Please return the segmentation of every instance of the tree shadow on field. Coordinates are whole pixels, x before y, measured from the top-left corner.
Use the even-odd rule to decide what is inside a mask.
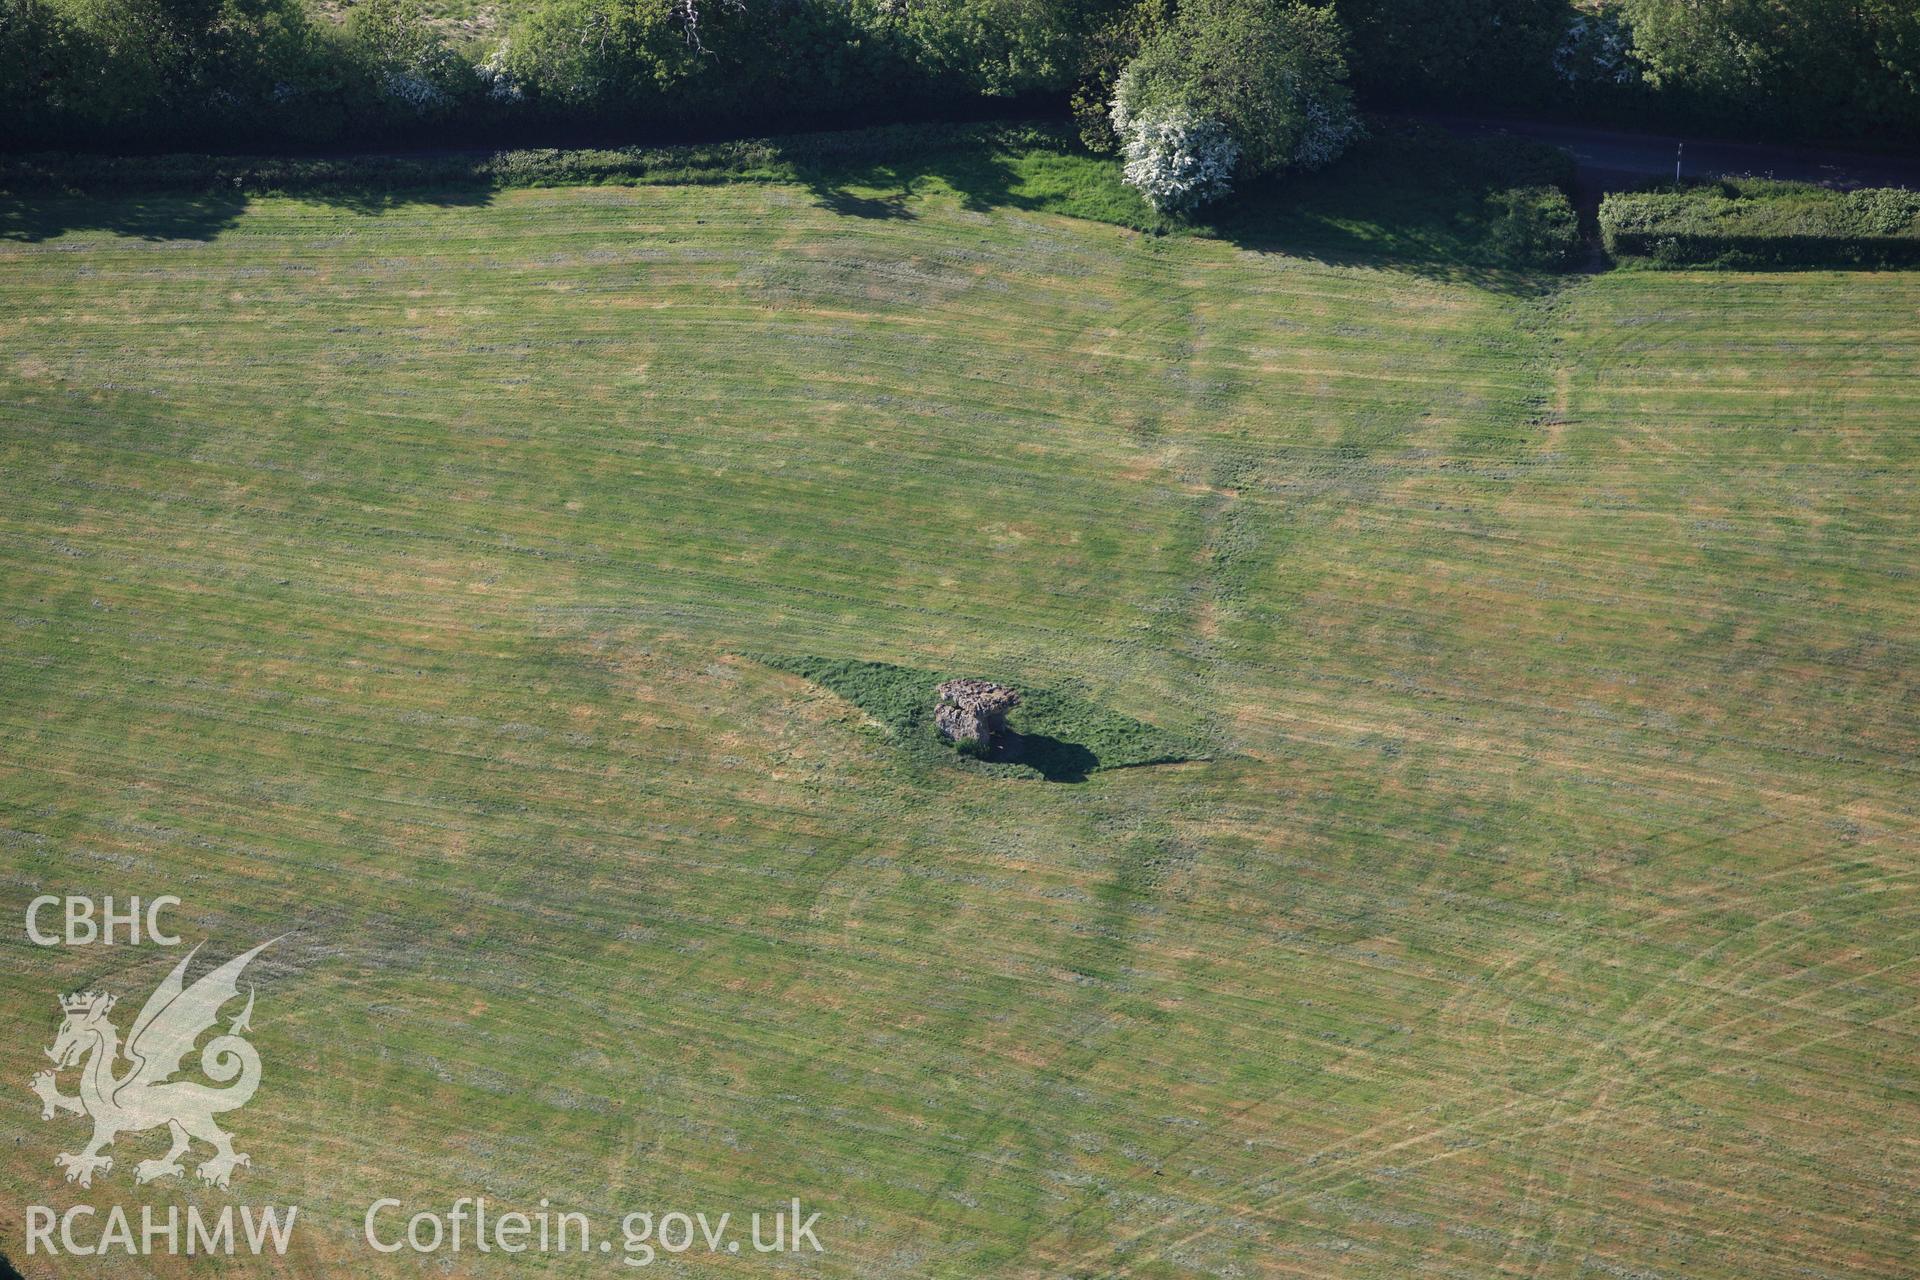
[[[1471,284],[1500,294],[1531,295],[1552,288],[1554,275],[1578,267],[1587,256],[1569,194],[1575,174],[1571,156],[1554,148],[1510,138],[1459,138],[1433,126],[1376,122],[1373,135],[1322,172],[1259,181],[1238,193],[1202,228],[1250,251],[1284,254],[1342,267],[1384,267],[1445,282]]]
[[[208,242],[237,225],[255,197],[246,192],[189,194],[103,191],[97,195],[0,195],[0,239],[37,244],[71,232],[102,231],[121,237],[155,242],[186,241]],[[348,184],[296,192],[294,199],[341,208],[365,216],[379,216],[408,206],[477,207],[492,201],[492,190],[418,191]]]
[[[119,236],[152,241],[210,240],[237,223],[249,203],[245,197],[177,197],[155,196],[95,199],[74,197],[0,199],[0,239],[37,243],[77,230],[103,230]]]
[[[917,216],[908,205],[919,186],[940,183],[958,196],[961,206],[971,212],[983,212],[996,207],[1041,208],[1044,202],[1019,192],[1019,174],[1011,163],[989,146],[951,147],[915,155],[909,161],[805,161],[796,163],[797,176],[821,208],[847,216],[880,220],[912,220]]]
[[[912,220],[917,216],[905,206],[912,194],[912,184],[909,180],[898,193],[884,196],[865,196],[826,184],[809,184],[809,189],[820,206],[838,215],[876,220]]]
[[[1041,127],[927,137],[898,130],[870,130],[822,150],[787,154],[793,173],[822,209],[864,219],[912,220],[916,196],[949,193],[968,211],[1003,209],[1050,212],[1108,222],[1153,234],[1184,231],[1224,240],[1254,252],[1282,254],[1342,267],[1381,268],[1520,296],[1554,288],[1556,274],[1577,268],[1589,258],[1572,202],[1567,199],[1575,175],[1571,155],[1549,146],[1508,137],[1463,138],[1429,125],[1376,119],[1370,135],[1324,171],[1254,182],[1211,212],[1191,221],[1156,213],[1121,181],[1117,159],[1089,155],[1062,129]]]
[[[428,207],[442,209],[473,209],[491,206],[499,190],[491,186],[466,189],[430,189],[390,188],[374,184],[317,188],[296,193],[298,199],[332,206],[365,216],[379,216],[413,207]]]

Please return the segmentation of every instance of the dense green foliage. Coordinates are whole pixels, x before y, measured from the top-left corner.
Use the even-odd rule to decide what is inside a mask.
[[[1571,6],[1564,0],[1339,0],[1338,9],[1353,38],[1353,70],[1363,89],[1372,99],[1405,107],[1431,107],[1437,101],[1526,106],[1544,100],[1550,83],[1552,55],[1570,18]]]
[[[1792,137],[1842,136],[1868,130],[1881,142],[1920,139],[1920,7],[1905,0],[1449,0],[1340,0],[1339,9],[1352,33],[1355,80],[1370,102],[1425,109],[1445,105],[1566,114],[1662,126]]]
[[[1576,265],[1582,249],[1578,217],[1563,189],[1552,187],[1535,186],[1499,189],[1486,194],[1490,257],[1537,270],[1567,270]]]
[[[982,67],[978,79],[957,73],[915,42],[906,26],[857,5],[822,3],[700,5],[697,27],[689,27],[685,7],[663,0],[550,0],[534,7],[496,55],[514,95],[509,115],[556,123],[725,127],[731,123],[863,118],[884,122],[898,117],[901,102],[917,101],[923,106],[962,102],[999,83]]]
[[[1082,141],[1090,149],[1100,152],[1116,151],[1121,143],[1111,124],[1115,87],[1123,69],[1172,22],[1176,9],[1174,0],[1137,0],[1090,33],[1081,50],[1078,74],[1068,101]]]
[[[57,141],[120,145],[189,138],[216,142],[322,142],[353,135],[439,131],[490,121],[488,82],[432,29],[414,0],[360,0],[342,27],[312,16],[300,0],[0,0],[0,101],[18,104],[2,142],[13,147]]]
[[[1909,0],[1718,0],[1620,0],[1650,87],[1673,97],[1688,115],[1723,125],[1756,118],[1767,127],[1802,132],[1831,132],[1883,123],[1912,134],[1920,120],[1920,6]]]
[[[1106,118],[1122,68],[1140,59],[1154,86],[1230,102],[1249,173],[1287,154],[1297,114],[1257,88],[1279,70],[1304,77],[1313,96],[1349,65],[1362,104],[1395,108],[1486,107],[1780,136],[1849,136],[1886,143],[1920,138],[1920,9],[1904,0],[1576,0],[1335,0],[1325,12],[1249,0],[739,0],[525,0],[487,40],[454,41],[424,6],[451,0],[356,0],[341,23],[298,0],[0,0],[0,144],[12,149],[65,144],[103,148],[193,142],[231,145],[371,139],[482,142],[584,129],[724,132],[753,127],[870,123],[978,109],[982,101],[1019,94],[1072,110],[1090,146],[1116,146]]]
[[[749,6],[675,4],[672,0],[552,0],[532,7],[506,40],[485,48],[454,48],[415,0],[359,0],[339,26],[314,16],[296,0],[0,0],[0,102],[18,104],[4,141],[12,145],[66,141],[98,146],[193,139],[236,143],[369,137],[469,140],[554,127],[655,127],[715,129],[746,122],[894,116],[909,97],[924,107],[965,101],[1002,84],[984,64],[973,74],[953,73],[890,18],[828,3]]]
[[[1920,262],[1920,193],[1899,189],[1865,189],[1843,192],[1810,185],[1743,179],[1686,186],[1681,189],[1609,194],[1600,206],[1599,223],[1608,251],[1665,265],[1717,264],[1780,266],[1898,265]]]

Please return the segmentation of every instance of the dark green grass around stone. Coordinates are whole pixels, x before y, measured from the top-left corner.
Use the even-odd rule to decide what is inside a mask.
[[[933,720],[937,686],[948,680],[981,673],[931,670],[883,663],[809,656],[787,657],[755,654],[756,661],[817,683],[852,703],[890,729],[904,750],[923,760],[942,760],[1007,776],[1041,777],[1060,782],[1082,781],[1093,771],[1184,762],[1205,754],[1194,743],[1061,689],[1032,687],[1015,675],[997,672],[987,677],[1018,689],[1023,700],[1007,719],[1017,738],[982,761],[962,754],[939,735]]]

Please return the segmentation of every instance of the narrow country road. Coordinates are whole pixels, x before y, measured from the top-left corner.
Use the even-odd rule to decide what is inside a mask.
[[[1629,132],[1590,127],[1494,118],[1427,114],[1409,118],[1470,135],[1509,134],[1558,146],[1572,153],[1579,167],[1578,181],[1582,196],[1596,202],[1601,193],[1636,185],[1652,177],[1672,176],[1678,154],[1684,177],[1748,175],[1811,182],[1838,187],[1883,186],[1920,187],[1920,158],[1890,154],[1851,153],[1832,149],[1780,146]]]

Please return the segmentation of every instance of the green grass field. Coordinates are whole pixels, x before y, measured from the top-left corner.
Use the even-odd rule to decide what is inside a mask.
[[[1540,280],[1452,267],[1444,242],[1341,223],[1339,252],[1288,223],[1266,240],[1148,235],[926,184],[839,192],[782,183],[502,191],[412,202],[14,200],[0,247],[0,974],[0,1248],[32,1275],[100,1272],[21,1256],[22,1204],[300,1202],[305,1219],[288,1275],[441,1273],[360,1244],[360,1213],[381,1195],[436,1209],[465,1193],[583,1210],[818,1208],[824,1253],[779,1271],[826,1276],[1909,1278],[1920,1190],[1920,678],[1920,276],[1632,272]],[[159,1137],[123,1138],[115,1171],[78,1193],[51,1163],[84,1134],[28,1094],[65,990],[106,986],[135,1007],[176,953],[28,946],[19,912],[38,893],[180,894],[179,929],[221,959],[272,935],[253,1021],[268,1077],[233,1126],[253,1160],[228,1194],[131,1185]],[[879,717],[751,654],[803,655],[1018,677],[1196,744],[1207,758],[1052,783],[926,760]],[[772,1264],[688,1254],[670,1274],[761,1274]],[[463,1253],[452,1275],[539,1269]],[[556,1257],[551,1274],[610,1274],[618,1263]]]

